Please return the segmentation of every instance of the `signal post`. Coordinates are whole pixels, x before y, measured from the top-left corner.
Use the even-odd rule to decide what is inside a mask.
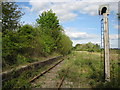
[[[105,81],[110,81],[110,67],[109,54],[109,39],[108,26],[108,20],[107,16],[109,15],[109,6],[107,5],[101,5],[99,9],[99,15],[102,15],[103,17],[102,22],[103,20],[103,32],[104,32],[103,36],[104,34],[103,38],[104,40],[103,39],[104,43],[104,73]]]

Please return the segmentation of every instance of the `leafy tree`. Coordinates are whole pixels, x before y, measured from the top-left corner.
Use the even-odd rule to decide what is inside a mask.
[[[43,35],[46,35],[47,38],[49,34],[49,37],[51,37],[51,40],[48,39],[46,40],[50,40],[48,41],[45,41],[46,43],[49,42],[49,41],[53,40],[52,42],[54,42],[54,44],[52,44],[52,48],[50,48],[54,50],[50,50],[51,51],[53,51],[57,49],[57,42],[60,40],[61,36],[62,35],[60,35],[63,30],[61,26],[59,25],[59,21],[56,15],[55,16],[55,12],[54,14],[52,10],[48,10],[50,11],[44,11],[40,16],[39,14],[39,18],[36,20],[39,27],[42,32]],[[48,50],[50,49],[45,49],[47,50],[50,51]]]
[[[58,21],[57,16],[54,15],[56,14],[52,12],[52,10],[46,12],[45,10],[41,15],[40,17],[40,14],[38,20],[37,18],[37,23],[40,24],[41,27],[45,27],[53,29],[55,29],[59,27],[59,19]]]
[[[56,50],[62,53],[63,54],[67,53],[71,50],[72,44],[71,40],[65,35],[64,35],[62,31],[64,31],[62,27],[59,23],[59,21],[55,13],[54,14],[52,10],[48,10],[50,11],[44,11],[40,16],[39,14],[39,18],[36,20],[38,24],[43,36],[41,38],[45,37],[47,39],[43,39],[46,44],[43,45],[46,46],[43,50],[48,53],[49,53]]]
[[[62,30],[59,24],[59,21],[56,15],[54,15],[56,14],[51,11],[53,10],[48,10],[50,11],[44,11],[40,16],[39,14],[39,19],[38,17],[37,22],[42,29],[44,33],[45,31],[45,33],[50,35],[55,39],[57,39],[58,36],[60,31]]]
[[[20,19],[23,14],[20,10],[22,9],[20,8],[19,8],[17,4],[14,2],[3,2],[2,5],[2,31],[3,33],[6,29],[10,30],[14,30],[20,26],[20,22],[19,24],[20,20]]]

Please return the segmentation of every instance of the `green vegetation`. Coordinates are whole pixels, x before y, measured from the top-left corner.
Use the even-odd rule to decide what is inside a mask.
[[[26,64],[40,60],[42,60],[49,57],[57,56],[62,54],[63,55],[67,54],[71,51],[72,47],[72,43],[70,39],[62,32],[64,31],[63,29],[61,25],[60,27],[59,21],[55,13],[52,12],[52,10],[43,12],[36,21],[38,26],[34,27],[30,25],[20,25],[20,19],[23,14],[20,10],[20,9],[16,3],[12,2],[5,2],[3,3],[2,4],[3,9],[2,30],[2,66],[4,71],[9,69],[17,67],[21,65],[26,65]],[[33,67],[33,69],[29,71],[25,71],[21,72],[21,75],[17,75],[19,74],[13,72],[13,79],[3,83],[3,89],[22,88],[30,88],[31,86],[28,82],[30,78],[34,77],[35,75],[39,73],[47,67],[43,67],[42,69],[37,69],[36,71]],[[64,44],[68,43],[67,44],[67,45]]]
[[[104,72],[103,67],[104,69],[103,62],[104,64],[103,59],[101,62],[101,57],[100,53],[96,52],[87,52],[81,51],[83,52],[75,51],[74,51],[70,54],[69,54],[65,61],[65,62],[63,66],[59,72],[58,71],[59,75],[59,79],[60,78],[63,76],[65,76],[65,81],[68,82],[74,83],[72,85],[68,84],[71,88],[118,88],[120,85],[119,86],[120,82],[118,80],[118,64],[117,66],[118,55],[117,53],[111,54],[110,58],[111,66],[110,65],[111,69],[111,82],[104,82]],[[66,75],[65,72],[68,72]]]
[[[3,14],[2,31],[2,42],[3,40],[2,49],[3,53],[2,55],[3,65],[2,63],[3,69],[18,66],[18,65],[30,63],[36,61],[35,57],[39,59],[36,60],[40,60],[41,57],[47,57],[53,55],[58,55],[62,54],[64,55],[69,53],[72,47],[72,43],[71,41],[63,32],[62,26],[60,26],[59,21],[55,13],[52,12],[52,10],[48,11],[44,11],[39,17],[36,21],[38,25],[35,27],[34,27],[30,25],[25,25],[21,26],[19,20],[20,22],[20,19],[23,14],[20,10],[20,8],[13,2],[6,2],[2,3],[3,10]],[[67,44],[67,45],[64,44],[68,43]],[[55,53],[57,54],[54,54]]]
[[[72,47],[72,43],[70,39],[62,32],[64,31],[62,27],[62,26],[59,25],[59,21],[57,17],[56,15],[55,17],[55,13],[51,12],[53,11],[52,10],[48,11],[46,13],[46,11],[41,14],[37,20],[37,22],[39,26],[38,29],[39,27],[42,31],[42,34],[40,35],[44,35],[42,37],[46,36],[45,37],[46,40],[43,41],[46,41],[45,44],[46,47],[49,47],[44,50],[47,52],[57,51],[60,52],[62,54],[67,54],[69,51],[70,53],[70,51]]]
[[[100,45],[91,43],[90,41],[89,43],[85,44],[78,44],[73,48],[77,51],[83,51],[96,52],[97,51],[98,52],[102,51],[100,49]]]
[[[59,41],[58,43],[57,41],[58,51],[64,55],[65,55],[71,52],[72,46],[72,42],[69,38],[69,37],[64,34],[63,35],[62,33],[61,38]]]
[[[20,20],[20,19],[23,14],[20,10],[22,9],[20,8],[19,8],[17,4],[14,2],[2,2],[2,31],[4,35],[4,31],[9,30],[10,31],[11,29],[11,31],[15,30],[20,27],[20,22],[19,24]]]
[[[110,56],[111,70],[111,82],[104,82],[103,65],[104,65],[102,60],[101,62],[100,50],[100,46],[97,44],[88,43],[86,44],[78,44],[74,47],[74,51],[72,53],[71,49],[73,48],[72,46],[72,42],[69,37],[65,35],[64,30],[60,24],[59,25],[59,20],[55,13],[54,14],[52,10],[46,11],[45,11],[40,15],[39,16],[36,21],[38,26],[34,27],[30,25],[21,25],[20,22],[20,18],[21,18],[23,14],[20,10],[20,9],[16,3],[12,2],[6,2],[2,3],[2,5],[3,10],[2,11],[3,18],[2,16],[2,33],[0,33],[1,36],[2,34],[2,66],[4,71],[14,67],[14,68],[21,65],[26,65],[26,64],[45,59],[46,58],[59,55],[65,55],[69,54],[67,59],[65,61],[64,65],[59,73],[60,79],[64,74],[68,82],[73,82],[73,85],[70,87],[78,87],[80,86],[81,88],[86,87],[102,87],[100,88],[107,87],[120,87],[118,79],[118,75],[117,73],[119,68],[117,65],[118,54],[115,53],[119,51],[111,50],[112,52]],[[45,69],[49,67],[48,66],[46,67],[40,68],[35,70],[34,67],[32,70],[23,72],[18,77],[18,74],[14,72],[13,75],[14,78],[8,81],[3,83],[3,89],[24,88],[31,88],[31,86],[28,82],[30,79]],[[67,75],[65,72],[68,71]]]
[[[32,52],[27,51],[33,48],[32,45],[33,42],[32,42],[34,39],[35,34],[34,33],[34,28],[33,30],[32,26],[26,25],[22,27],[21,27],[19,31],[15,32],[13,31],[9,31],[7,30],[5,35],[3,37],[3,49],[2,47],[3,51],[3,60],[7,61],[5,62],[7,63],[11,65],[11,64],[15,64],[18,57],[22,57],[19,55],[24,55],[25,53],[29,54]],[[4,66],[4,63],[3,64]]]
[[[18,89],[22,89],[31,90],[31,88],[34,88],[31,83],[28,82],[36,76],[43,72],[43,71],[48,69],[50,67],[57,63],[59,61],[55,61],[57,62],[53,62],[51,65],[47,65],[41,68],[42,67],[40,67],[36,69],[35,68],[31,66],[31,68],[30,66],[31,70],[24,71],[18,74],[18,73],[13,72],[12,75],[14,78],[11,79],[2,83],[2,88],[3,90],[7,90],[10,89],[8,90]]]

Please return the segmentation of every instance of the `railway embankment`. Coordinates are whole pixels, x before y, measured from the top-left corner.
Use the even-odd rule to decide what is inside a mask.
[[[5,71],[1,73],[0,72],[0,76],[2,76],[2,82],[9,80],[16,77],[17,76],[18,76],[23,72],[28,70],[41,68],[47,65],[49,65],[58,60],[63,56],[55,56],[55,57],[41,61],[36,62],[28,64],[29,65],[26,65],[19,67],[6,71]],[[16,76],[13,75],[15,74]],[[16,74],[17,74],[18,75],[16,75]]]

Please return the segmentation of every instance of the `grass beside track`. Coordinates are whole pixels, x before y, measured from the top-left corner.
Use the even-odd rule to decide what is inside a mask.
[[[118,69],[118,63],[117,65],[118,59],[118,54],[116,53],[111,53],[110,56],[111,78],[111,82],[104,82],[104,74],[103,70],[104,66],[103,61],[101,59],[100,53],[95,52],[91,52],[81,51],[83,52],[78,51],[74,51],[70,53],[72,54],[67,55],[65,59],[64,57],[64,63],[60,70],[59,72],[58,70],[59,77],[57,77],[61,79],[64,75],[65,79],[65,82],[68,82],[66,86],[68,86],[72,88],[106,88],[106,87],[110,88],[114,88],[119,87],[120,89],[120,81],[118,75],[118,71],[120,71],[119,67]],[[36,70],[33,70],[35,69],[25,72],[21,73],[21,74],[18,78],[17,73],[13,73],[14,76],[15,74],[15,78],[7,82],[3,83],[3,89],[9,90],[15,88],[27,88],[27,90],[33,87],[29,82],[33,77],[39,74],[50,67],[51,66],[47,66],[40,68]],[[63,86],[64,88],[65,84],[64,82],[63,82],[62,86]],[[53,64],[56,63],[55,61]],[[67,75],[66,73],[67,70]]]
[[[19,57],[19,61],[15,64],[11,65],[7,65],[4,67],[2,67],[2,72],[7,71],[12,69],[16,69],[14,68],[19,67],[27,65],[34,62],[41,61],[45,60],[46,59],[52,58],[56,56],[60,56],[60,54],[58,53],[52,53],[52,54],[46,57],[40,57],[42,56],[36,57],[27,58],[23,57]]]
[[[32,78],[36,76],[45,70],[46,70],[52,66],[52,65],[57,64],[55,63],[59,61],[58,59],[57,61],[56,61],[49,65],[47,65],[43,67],[36,69],[32,68],[32,70],[24,71],[21,73],[22,74],[18,76],[16,72],[15,74],[13,71],[13,74],[14,78],[10,80],[3,83],[2,84],[2,88],[3,90],[7,90],[10,89],[8,90],[17,89],[15,88],[19,89],[22,88],[20,89],[25,89],[29,90],[29,89],[33,88],[30,82],[29,82]],[[61,59],[62,59],[61,57],[60,61]]]
[[[102,59],[101,61],[101,57],[100,53],[95,52],[77,51],[73,51],[65,60],[65,62],[63,66],[59,72],[58,71],[59,75],[59,78],[62,78],[62,76],[65,76],[65,82],[69,82],[73,83],[69,85],[66,85],[72,88],[107,88],[105,87],[109,88],[113,88],[120,87],[118,79],[118,63],[117,65],[118,58],[118,54],[116,53],[111,53],[110,56],[110,61],[111,65],[110,63],[111,73],[111,82],[104,82],[104,64]],[[65,73],[68,69],[68,73],[66,75]],[[65,83],[64,83],[63,87],[66,87]]]

